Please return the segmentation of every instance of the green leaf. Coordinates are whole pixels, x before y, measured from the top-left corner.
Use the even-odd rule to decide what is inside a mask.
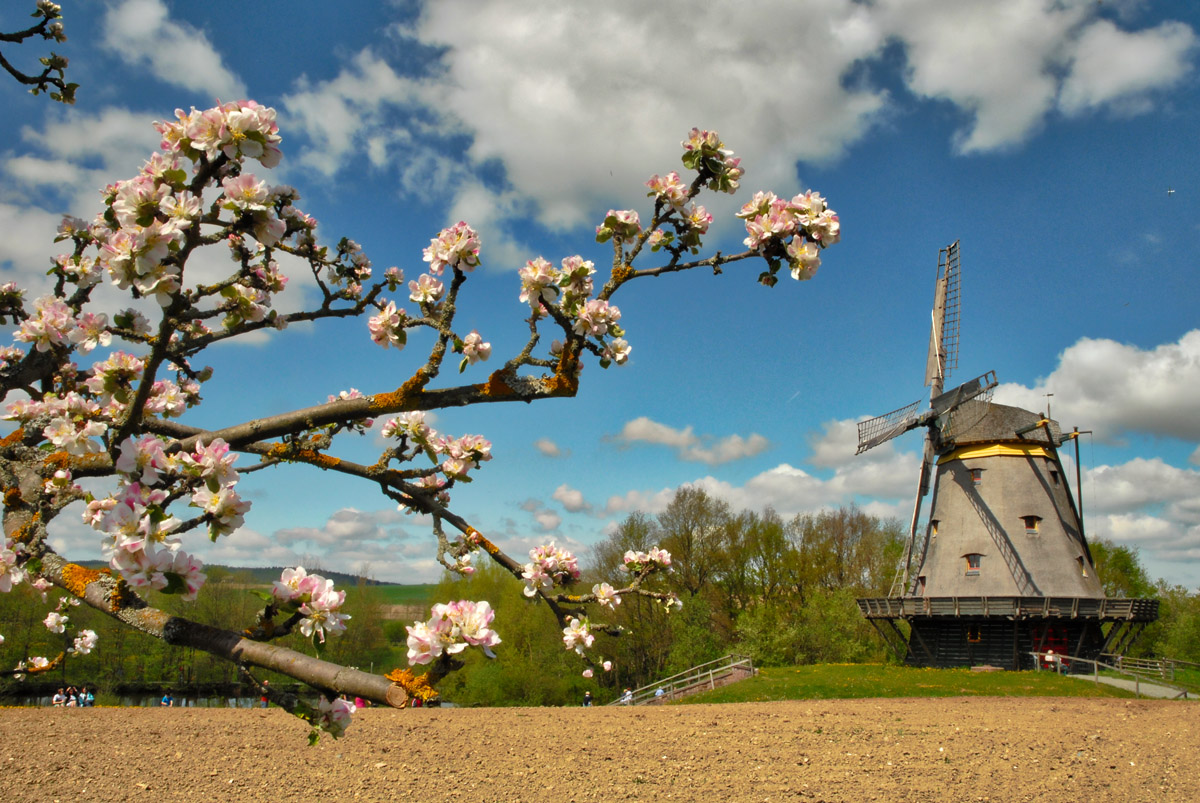
[[[250,589],[249,593],[269,604],[275,602],[274,595],[270,592],[259,589]]]

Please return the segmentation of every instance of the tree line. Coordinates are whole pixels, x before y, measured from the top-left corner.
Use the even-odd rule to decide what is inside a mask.
[[[465,668],[441,681],[442,696],[461,705],[552,705],[577,703],[588,690],[603,702],[620,693],[734,651],[749,655],[760,666],[888,661],[894,659],[855,605],[858,597],[887,595],[904,546],[905,532],[899,521],[874,517],[851,505],[785,519],[772,509],[735,511],[700,488],[683,487],[661,514],[631,513],[593,549],[578,586],[584,591],[596,583],[624,584],[621,568],[625,551],[645,551],[656,544],[672,553],[674,571],[657,576],[656,589],[677,593],[683,608],[669,612],[658,600],[628,595],[608,618],[623,631],[619,636],[599,634],[594,655],[612,661],[613,671],[585,679],[579,659],[563,647],[561,628],[551,610],[522,596],[523,584],[502,568],[485,563],[469,578],[448,574],[432,593],[432,599],[494,599],[495,629],[503,638],[495,660],[468,653]],[[199,650],[177,647],[132,632],[84,605],[68,610],[79,626],[94,628],[100,636],[98,649],[90,655],[74,657],[46,683],[89,685],[102,691],[171,688],[179,694],[237,687],[236,667]],[[1100,540],[1090,545],[1106,594],[1111,597],[1157,597],[1161,602],[1161,619],[1147,629],[1131,651],[1136,656],[1161,656],[1200,662],[1200,593],[1150,578],[1135,549]],[[378,672],[406,665],[406,620],[385,620],[382,591],[363,576],[347,595],[346,608],[353,624],[340,639],[328,640],[324,658]],[[39,592],[23,585],[0,597],[0,617],[7,639],[0,649],[0,667],[10,667],[27,654],[52,654],[63,647],[39,619],[43,607],[24,597]],[[261,602],[250,591],[256,584],[250,575],[211,567],[207,593],[186,609],[199,622],[252,622]],[[177,597],[164,596],[154,602],[165,609],[183,608]],[[313,650],[303,639],[293,636],[295,650]],[[19,690],[10,679],[0,689],[12,693]]]

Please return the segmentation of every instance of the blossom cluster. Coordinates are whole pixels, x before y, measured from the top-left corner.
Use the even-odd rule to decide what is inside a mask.
[[[837,214],[827,207],[825,199],[814,191],[807,191],[789,200],[778,198],[772,193],[758,192],[739,212],[737,216],[746,220],[746,246],[761,253],[767,253],[775,244],[782,245],[793,277],[799,280],[811,279],[820,264],[819,250],[835,243],[840,239],[840,225]]]
[[[479,646],[490,659],[495,657],[491,648],[502,642],[500,638],[490,627],[494,617],[494,612],[487,601],[461,601],[433,605],[431,611],[431,618],[425,622],[417,622],[406,628],[409,664],[429,664],[444,654],[452,655],[460,653],[468,646]]]
[[[623,555],[623,563],[619,568],[623,571],[639,574],[656,569],[670,570],[672,562],[671,554],[666,550],[653,546],[648,552],[629,550]]]
[[[548,589],[558,585],[567,585],[579,579],[581,573],[576,555],[555,546],[554,542],[529,550],[530,562],[525,564],[523,568],[522,577],[526,585],[523,594],[528,597],[534,597],[540,589]]]
[[[684,150],[682,160],[685,166],[698,172],[711,190],[733,194],[739,188],[744,169],[740,167],[740,159],[732,157],[732,151],[725,147],[717,132],[692,128],[687,138],[681,143]]]
[[[443,489],[449,481],[470,481],[469,473],[479,468],[480,464],[491,460],[492,443],[480,435],[466,435],[455,438],[441,435],[425,422],[425,413],[420,410],[401,414],[384,422],[382,433],[384,438],[401,440],[404,446],[422,451],[437,467],[442,476],[430,475],[422,478],[414,484],[426,489],[437,491],[443,504],[448,503],[448,496]]]
[[[439,276],[447,266],[469,272],[479,265],[480,241],[475,231],[465,222],[460,221],[454,225],[441,231],[437,237],[432,239],[429,246],[423,250],[424,260],[430,263],[430,272]]]
[[[344,633],[349,615],[338,612],[345,602],[345,591],[335,590],[333,581],[318,574],[310,574],[302,567],[284,569],[279,580],[273,584],[272,595],[277,603],[298,611],[303,617],[299,623],[299,629],[305,637],[314,638],[323,643],[327,634],[334,636]]]

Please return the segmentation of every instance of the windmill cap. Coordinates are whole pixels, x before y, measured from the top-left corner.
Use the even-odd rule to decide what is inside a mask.
[[[1056,448],[1061,441],[1061,430],[1058,422],[1049,419],[1048,426],[1037,426],[1044,418],[1041,414],[1010,406],[973,400],[965,403],[953,413],[957,418],[953,441],[956,446],[974,443],[1018,442],[1023,443],[1039,443]],[[1019,430],[1029,430],[1020,434]]]

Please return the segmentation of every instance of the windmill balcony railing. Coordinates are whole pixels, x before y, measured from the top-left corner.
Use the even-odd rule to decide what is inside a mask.
[[[1033,618],[1092,619],[1104,621],[1152,621],[1157,618],[1158,600],[1151,599],[1003,596],[981,596],[977,597],[905,597],[867,598],[857,600],[861,611],[868,619],[889,619],[919,617],[1004,617],[1016,619]]]

